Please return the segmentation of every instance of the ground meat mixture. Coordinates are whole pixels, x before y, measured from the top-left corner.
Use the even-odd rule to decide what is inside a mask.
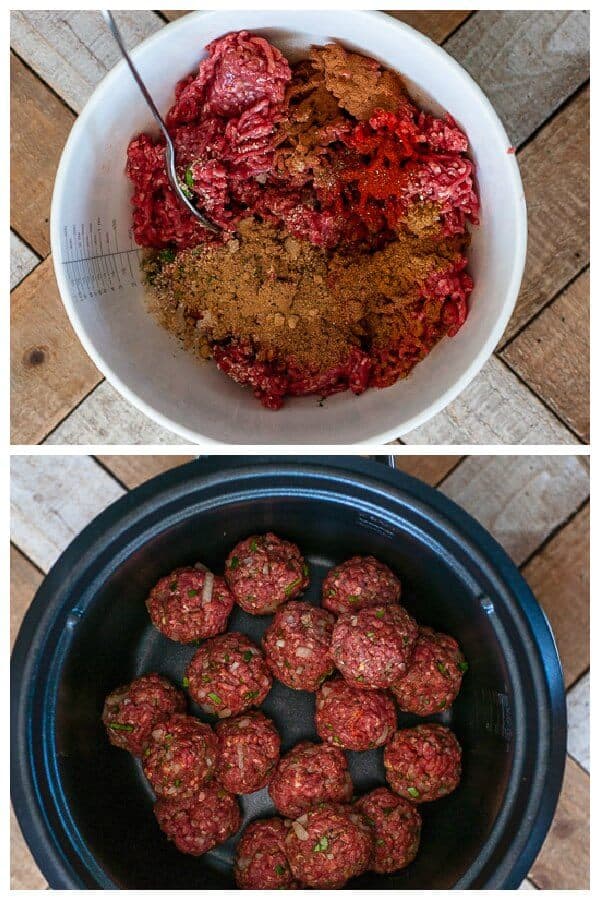
[[[323,744],[315,744],[305,741],[298,744],[281,759],[270,782],[269,793],[278,811],[283,815],[290,818],[296,818],[315,804],[327,801],[348,802],[352,795],[353,787],[344,753],[339,749]]]
[[[206,785],[187,800],[161,798],[154,807],[154,812],[160,828],[175,845],[180,852],[196,856],[202,855],[225,841],[239,830],[241,823],[241,814],[236,798],[218,785]]]
[[[359,799],[355,806],[363,814],[374,833],[374,849],[369,868],[378,873],[391,873],[409,865],[417,855],[420,841],[421,823],[421,816],[413,804],[396,795],[385,787],[376,789]]]
[[[367,869],[373,852],[373,834],[363,816],[353,807],[335,803],[323,803],[293,821],[286,839],[286,852],[290,867],[295,878],[312,888],[325,889],[337,889],[343,887],[348,880],[361,874]]]
[[[250,614],[261,615],[273,613],[279,605],[300,595],[308,585],[308,568],[297,546],[293,543],[279,538],[269,531],[266,535],[254,535],[238,543],[230,553],[226,560],[225,576],[230,589],[241,608]]]
[[[274,676],[280,681],[292,689],[310,691],[316,691],[322,680],[334,670],[334,664],[330,654],[330,646],[335,619],[331,613],[302,601],[294,601],[286,604],[278,610],[271,625],[264,634],[263,642],[267,663]]]
[[[225,230],[220,238],[206,231],[177,200],[166,179],[163,142],[142,134],[129,145],[127,171],[133,183],[134,234],[138,244],[160,251],[148,264],[148,282],[154,284],[151,304],[160,321],[200,355],[213,357],[221,370],[240,383],[248,384],[265,407],[279,409],[286,395],[329,394],[348,389],[360,393],[370,386],[384,387],[403,377],[446,335],[453,336],[464,323],[473,282],[466,273],[467,223],[477,223],[479,205],[466,137],[450,116],[436,118],[421,111],[409,98],[400,77],[373,60],[334,44],[316,49],[291,69],[281,53],[264,39],[241,31],[213,41],[197,72],[180,82],[167,121],[176,149],[180,180],[189,197]]]
[[[137,756],[141,755],[150,738],[152,731],[158,723],[175,713],[184,711],[186,706],[184,694],[172,685],[167,679],[155,673],[151,673],[138,678],[129,684],[118,688],[111,692],[105,700],[102,718],[111,744],[126,750]]]
[[[180,800],[190,798],[212,779],[216,770],[218,746],[217,739],[210,726],[190,716],[182,714],[176,714],[157,725],[152,732],[150,740],[142,755],[142,762],[144,773],[156,794],[161,797]]]
[[[249,824],[243,833],[236,850],[234,869],[236,884],[241,889],[256,890],[296,889],[300,886],[294,881],[285,852],[285,840],[288,830],[288,824],[278,816],[268,819],[257,820]]]
[[[161,579],[152,590],[146,602],[147,608],[154,626],[171,640],[183,643],[189,643],[225,632],[234,600],[223,578],[214,575],[199,563],[196,567],[181,567]]]
[[[270,775],[279,760],[280,738],[274,723],[260,712],[251,711],[236,717],[220,721],[216,726],[219,750],[217,778],[228,791],[237,794],[248,794],[263,788],[267,783]]]
[[[454,638],[421,626],[409,667],[404,677],[391,686],[401,710],[423,716],[427,716],[450,707],[459,693],[462,677],[468,666]]]
[[[345,613],[340,616],[333,630],[331,652],[336,665],[348,683],[366,689],[387,689],[406,673],[418,632],[417,624],[404,608],[396,603],[388,606],[370,607],[354,613]]]
[[[384,692],[362,690],[351,685],[341,678],[335,678],[323,684],[317,694],[315,723],[318,735],[326,742],[348,750],[363,751],[382,746],[389,741],[396,730],[396,711],[392,698]]]
[[[399,601],[401,592],[400,581],[392,571],[383,563],[370,556],[355,556],[330,570],[324,580],[322,587],[322,605],[337,615],[346,612],[352,612],[372,606],[378,606]]]
[[[230,632],[206,641],[193,656],[186,673],[190,696],[207,712],[215,714],[220,718],[227,718],[262,704],[272,685],[272,678],[266,665],[262,651],[244,635],[236,632]]]
[[[454,791],[459,783],[461,775],[461,748],[454,734],[444,726],[436,724],[423,724],[411,729],[399,730],[384,750],[384,761],[387,780],[394,791],[414,803],[433,801]]]

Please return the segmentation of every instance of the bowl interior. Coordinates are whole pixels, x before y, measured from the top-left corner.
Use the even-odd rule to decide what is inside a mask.
[[[475,283],[469,319],[456,337],[442,342],[405,380],[386,390],[371,390],[358,399],[348,392],[329,398],[322,407],[316,398],[294,398],[276,415],[262,408],[249,392],[208,364],[202,364],[181,350],[175,338],[160,328],[146,310],[139,270],[140,253],[131,236],[130,185],[124,172],[127,144],[140,130],[154,131],[152,119],[124,65],[118,66],[100,85],[74,127],[59,168],[53,202],[51,234],[59,288],[78,336],[98,366],[127,398],[160,423],[189,439],[244,444],[334,444],[397,436],[429,418],[466,385],[487,358],[500,337],[516,299],[525,251],[524,199],[514,156],[507,153],[507,137],[485,97],[471,79],[446,53],[413,30],[381,14],[365,12],[241,11],[194,14],[170,25],[145,42],[133,55],[161,111],[171,106],[175,83],[197,67],[207,42],[231,30],[246,28],[264,35],[292,58],[305,55],[311,45],[335,40],[378,59],[404,75],[414,96],[429,110],[450,112],[467,132],[476,166],[482,209],[481,226],[474,231],[469,264]]]
[[[375,888],[444,889],[452,887],[473,863],[490,833],[507,788],[514,754],[513,738],[504,729],[502,711],[512,704],[511,676],[492,620],[481,607],[481,588],[463,575],[460,561],[442,553],[438,545],[408,524],[392,532],[385,520],[368,522],[351,514],[332,499],[302,499],[288,495],[231,502],[163,529],[122,562],[86,603],[85,613],[73,630],[69,652],[61,673],[55,713],[55,749],[61,786],[77,836],[113,885],[122,888],[199,888],[222,889],[232,887],[231,862],[237,836],[200,859],[181,855],[159,830],[152,813],[153,797],[134,758],[109,744],[100,719],[106,693],[144,672],[159,671],[179,685],[194,648],[172,643],[151,627],[143,600],[156,580],[176,566],[201,561],[220,573],[228,550],[239,538],[269,529],[298,543],[310,564],[311,582],[306,598],[318,604],[323,575],[330,567],[354,554],[373,554],[391,566],[403,579],[403,602],[420,622],[451,634],[459,640],[470,665],[454,708],[435,718],[453,727],[463,748],[464,778],[453,795],[422,807],[423,829],[420,853],[408,868],[392,876],[364,875],[351,886]],[[277,682],[262,707],[278,726],[285,751],[302,739],[314,739],[314,695],[290,690]],[[384,783],[382,750],[347,754],[357,794]],[[252,617],[236,608],[229,625],[258,641],[272,617]],[[275,812],[265,790],[240,798],[245,821]],[[400,713],[400,726],[415,723],[417,718]],[[191,706],[192,713],[210,721],[198,708]]]

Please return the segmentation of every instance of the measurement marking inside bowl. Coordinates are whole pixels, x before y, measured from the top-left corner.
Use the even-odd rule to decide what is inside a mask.
[[[119,227],[117,220],[113,218],[109,229],[104,224],[100,217],[93,222],[63,226],[63,243],[61,264],[78,300],[94,299],[123,290],[137,287],[140,283],[138,274],[141,249],[134,245],[131,230],[126,229],[127,238],[123,240],[123,229]],[[137,255],[137,261],[131,261]]]

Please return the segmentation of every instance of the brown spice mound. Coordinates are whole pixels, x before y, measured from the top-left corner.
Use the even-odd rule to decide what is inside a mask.
[[[341,250],[327,252],[307,242],[301,242],[270,225],[249,218],[240,224],[238,237],[223,246],[202,246],[178,253],[174,261],[159,266],[156,257],[146,265],[154,309],[161,323],[180,337],[187,348],[209,357],[211,344],[232,337],[253,342],[265,359],[290,359],[314,371],[323,371],[346,360],[351,346],[388,346],[404,334],[415,334],[414,307],[421,295],[420,287],[433,271],[446,271],[465,249],[463,240],[441,240],[405,231],[380,251],[348,254]]]
[[[340,44],[329,44],[322,48],[316,48],[311,51],[311,58],[314,69],[323,73],[326,89],[338,99],[339,105],[358,120],[367,120],[377,108],[395,113],[405,92],[403,83],[399,75],[393,71],[385,70],[373,59],[365,57],[357,53],[346,51]]]

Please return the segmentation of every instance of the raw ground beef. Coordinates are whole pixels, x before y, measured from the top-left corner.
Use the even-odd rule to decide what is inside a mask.
[[[382,746],[392,737],[397,728],[395,707],[391,696],[384,692],[363,690],[350,685],[342,678],[335,678],[324,683],[317,693],[315,723],[317,731],[322,740],[348,750],[363,751]]]
[[[309,58],[291,68],[281,53],[266,40],[242,31],[212,41],[197,71],[178,83],[167,123],[176,148],[179,177],[189,195],[223,231],[224,241],[233,235],[241,219],[253,216],[282,227],[293,237],[330,250],[344,245],[369,252],[396,240],[400,232],[416,228],[440,241],[457,236],[463,241],[460,259],[417,282],[418,296],[408,312],[403,311],[403,334],[392,333],[387,342],[363,339],[361,346],[349,346],[345,358],[333,365],[324,359],[319,366],[298,365],[291,356],[266,357],[260,346],[235,334],[211,347],[220,371],[250,388],[265,407],[277,410],[287,396],[328,395],[348,389],[359,395],[368,387],[385,387],[406,376],[443,336],[454,336],[465,320],[473,282],[466,272],[467,224],[478,224],[479,206],[466,136],[449,114],[441,119],[421,111],[409,98],[400,77],[371,60],[336,45],[312,49]],[[129,144],[126,172],[133,184],[133,222],[135,239],[141,246],[165,251],[172,260],[178,251],[221,239],[202,227],[180,203],[168,183],[164,162],[164,142],[142,133]]]
[[[308,585],[308,568],[297,546],[293,543],[279,538],[269,531],[266,535],[254,535],[238,543],[227,557],[225,568],[225,577],[238,605],[248,613],[256,615],[273,614],[279,605],[300,595]]]
[[[450,707],[458,695],[463,675],[468,667],[456,641],[451,637],[426,627],[421,627],[412,655],[409,667],[405,675],[390,687],[401,710],[423,716],[427,716]]]
[[[340,616],[334,628],[331,646],[331,652],[336,665],[347,682],[359,688],[372,689],[387,689],[401,677],[407,670],[418,632],[417,623],[399,603],[386,606],[370,607],[354,613],[345,613]]]
[[[414,803],[429,802],[440,798],[454,791],[458,785],[461,777],[461,748],[454,734],[444,726],[436,724],[423,724],[411,729],[399,730],[384,750],[384,762],[387,780],[394,791]]]
[[[248,794],[263,788],[267,783],[270,775],[279,760],[280,738],[273,722],[260,712],[250,711],[236,717],[222,720],[216,726],[219,750],[217,778],[228,791],[235,794]]]
[[[359,799],[355,805],[363,815],[374,832],[374,849],[369,868],[378,873],[391,873],[409,865],[417,855],[420,841],[421,817],[415,806],[383,787],[374,790]]]
[[[300,886],[294,881],[285,852],[285,840],[289,826],[282,818],[274,817],[269,819],[262,819],[251,822],[244,831],[237,846],[234,867],[236,884],[240,889],[255,890],[295,889]]]
[[[265,662],[262,651],[244,635],[236,632],[230,632],[206,641],[193,656],[186,673],[190,695],[206,712],[215,714],[220,718],[227,718],[262,704],[272,685],[272,679]]]
[[[127,685],[117,688],[108,695],[105,701],[102,718],[111,744],[126,750],[137,756],[141,755],[150,738],[152,731],[158,723],[175,713],[184,711],[186,706],[184,694],[172,685],[167,679],[155,673],[151,673],[139,677]]]
[[[155,726],[150,740],[143,753],[142,762],[144,773],[157,796],[181,800],[189,798],[213,778],[216,770],[218,748],[217,739],[210,726],[191,716],[180,714],[176,714]]]
[[[314,744],[304,740],[281,758],[269,785],[269,793],[278,811],[286,817],[295,818],[315,804],[327,801],[346,802],[350,800],[353,789],[346,758],[342,751],[325,744]]]
[[[153,809],[160,828],[175,845],[180,852],[196,856],[200,856],[226,840],[238,831],[241,823],[241,814],[236,798],[218,785],[207,785],[186,800],[160,798]]]
[[[146,605],[154,626],[171,640],[183,643],[189,643],[225,632],[234,600],[223,578],[212,574],[202,566],[192,567],[181,567],[164,577],[155,585],[146,601]]]
[[[295,690],[316,691],[322,680],[334,670],[334,664],[329,651],[335,618],[331,613],[302,601],[293,601],[279,608],[271,624],[263,636],[263,642],[267,663],[273,675],[284,684]]]
[[[343,887],[348,880],[361,874],[368,868],[373,849],[373,834],[363,816],[353,807],[335,803],[322,803],[297,819],[292,824],[286,839],[286,853],[293,875],[302,883],[316,889],[337,889]]]
[[[371,556],[354,556],[329,571],[323,582],[322,589],[322,606],[336,614],[355,611],[371,606],[377,606],[399,601],[401,590],[400,581],[388,567]]]

